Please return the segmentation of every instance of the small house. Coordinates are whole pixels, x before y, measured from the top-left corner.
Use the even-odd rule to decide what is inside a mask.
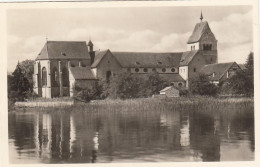
[[[235,62],[228,62],[230,63],[226,63],[212,64],[206,65],[201,69],[201,73],[207,75],[209,78],[210,82],[216,85],[220,83],[221,81],[225,81],[226,80],[230,77],[236,73],[236,71],[242,71],[241,67]]]
[[[160,91],[160,95],[165,95],[167,97],[179,97],[180,95],[180,90],[177,88],[172,86],[168,86],[170,87],[167,87]]]

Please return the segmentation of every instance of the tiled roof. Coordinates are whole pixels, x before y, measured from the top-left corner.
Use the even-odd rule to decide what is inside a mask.
[[[106,54],[109,50],[108,48],[107,50],[99,51],[98,50],[95,54],[95,58],[93,64],[92,63],[91,67],[95,67],[99,64],[102,59]]]
[[[159,74],[159,76],[166,80],[170,82],[185,82],[185,80],[178,74]]]
[[[221,79],[225,73],[225,72],[229,70],[231,66],[235,63],[236,64],[235,62],[228,62],[230,63],[226,63],[212,64],[206,65],[199,71],[202,73],[208,76],[211,81],[217,81]],[[213,78],[212,74],[215,73],[215,75]]]
[[[170,89],[174,89],[178,90],[182,89],[174,86],[169,86],[165,88],[158,92],[164,92]]]
[[[160,92],[164,92],[170,89],[171,88],[173,87],[169,86],[165,88],[160,91]]]
[[[89,67],[70,67],[70,70],[73,76],[76,80],[95,80],[96,78],[91,70],[91,68]]]
[[[191,50],[193,51],[188,51],[183,53],[180,61],[180,66],[184,66],[188,65],[193,58],[198,52],[198,50]]]
[[[203,21],[205,22],[197,23],[196,25],[191,36],[189,38],[187,43],[190,44],[190,43],[194,43],[199,41],[203,33],[208,29],[209,29],[209,26],[207,21]]]
[[[138,52],[112,52],[112,53],[121,65],[123,67],[145,67],[149,68],[154,67],[160,68],[161,67],[178,67],[182,55],[181,51],[180,53],[156,53]]]
[[[75,41],[47,41],[44,46],[43,48],[37,57],[36,60],[40,60],[57,59],[90,59],[90,57],[86,43],[87,42]]]

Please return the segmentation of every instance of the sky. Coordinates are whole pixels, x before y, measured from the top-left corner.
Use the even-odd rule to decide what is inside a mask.
[[[249,6],[201,6],[187,7],[179,6],[177,7],[140,7],[118,8],[95,8],[65,9],[9,9],[7,13],[7,41],[8,71],[11,72],[15,69],[18,61],[22,61],[28,59],[35,59],[47,40],[52,41],[84,41],[88,42],[90,38],[94,44],[94,50],[101,50],[109,49],[113,51],[146,52],[182,52],[186,51],[186,43],[194,28],[196,23],[201,22],[199,21],[201,10],[204,18],[208,22],[211,29],[218,41],[218,63],[235,61],[240,64],[245,62],[250,51],[253,51],[253,39],[252,8]]]

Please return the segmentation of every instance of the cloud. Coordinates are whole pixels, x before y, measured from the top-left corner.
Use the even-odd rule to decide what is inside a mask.
[[[228,46],[231,46],[237,44],[241,44],[247,42],[252,42],[252,15],[252,11],[248,11],[250,12],[244,14],[238,13],[231,14],[220,21],[216,22],[212,22],[211,21],[210,26],[212,30],[219,42],[224,43]]]
[[[247,43],[238,45],[225,49],[219,49],[218,51],[219,59],[219,63],[226,62],[234,62],[234,61],[238,63],[239,64],[243,64],[245,63],[248,56],[250,52],[251,50],[252,52],[252,44],[250,43]]]
[[[10,45],[13,45],[17,43],[22,39],[17,36],[12,34],[10,34],[9,36],[8,34],[7,41]]]
[[[179,34],[174,33],[172,34],[166,35],[161,38],[161,41],[153,46],[153,48],[151,48],[151,51],[164,52],[182,52],[186,50],[186,43],[190,34],[191,33],[187,33]]]

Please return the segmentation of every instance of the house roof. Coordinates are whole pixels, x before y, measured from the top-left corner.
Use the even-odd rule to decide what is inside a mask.
[[[76,80],[94,80],[98,79],[94,76],[93,72],[92,72],[90,67],[70,67],[70,69],[71,73],[75,79]]]
[[[159,74],[159,76],[166,80],[170,82],[185,82],[185,80],[178,74]]]
[[[173,89],[180,90],[176,87],[172,86],[169,86],[165,88],[158,92],[166,92],[168,90]]]
[[[228,62],[230,63],[226,63],[212,64],[206,65],[199,71],[202,73],[209,76],[209,79],[212,81],[220,80],[226,72],[227,71],[229,70],[231,66],[235,63],[236,64],[235,62]],[[212,74],[215,73],[215,75],[213,78]]]
[[[92,67],[96,67],[100,62],[109,50],[109,49],[101,51],[96,51],[96,53],[94,61],[92,65],[90,66]]]
[[[59,59],[90,59],[90,57],[86,43],[87,42],[81,41],[47,41],[41,51],[38,55],[36,59],[36,60],[40,60]]]
[[[184,66],[188,65],[193,58],[199,51],[197,50],[191,50],[193,51],[188,51],[183,53],[180,61],[180,66]]]
[[[239,66],[242,70],[246,70],[246,68],[245,64],[238,64]]]
[[[189,38],[187,43],[189,44],[192,43],[198,42],[203,34],[207,29],[210,29],[207,21],[202,21],[204,22],[197,23],[194,29],[192,34]]]
[[[123,67],[135,67],[133,68],[142,67],[150,67],[148,68],[155,67],[159,68],[162,67],[178,67],[182,54],[181,52],[171,53],[158,53],[138,52],[112,52],[112,53],[121,65]]]

